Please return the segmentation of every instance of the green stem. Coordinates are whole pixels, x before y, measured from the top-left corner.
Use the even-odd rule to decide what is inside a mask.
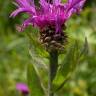
[[[56,75],[56,74],[58,67],[58,54],[57,50],[53,50],[55,51],[52,51],[48,54],[50,54],[50,59],[49,57],[50,62],[49,67],[49,76],[48,80],[49,78],[48,87],[48,96],[53,96],[55,94],[51,91],[53,90],[52,86],[53,87],[52,81],[53,81]]]

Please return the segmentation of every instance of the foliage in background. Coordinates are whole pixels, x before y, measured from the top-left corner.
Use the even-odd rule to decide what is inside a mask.
[[[27,83],[26,74],[27,65],[31,64],[32,63],[39,63],[41,64],[36,66],[40,67],[40,72],[43,73],[42,71],[42,67],[46,68],[48,67],[42,65],[46,62],[47,63],[48,63],[47,59],[48,55],[43,49],[41,46],[39,46],[37,42],[39,40],[36,40],[38,33],[30,27],[26,30],[25,31],[27,32],[22,33],[18,33],[15,29],[16,24],[20,23],[22,20],[18,19],[23,15],[19,15],[15,20],[11,20],[13,19],[9,18],[9,14],[13,11],[14,7],[12,4],[12,0],[0,0],[0,46],[0,96],[16,96],[17,94],[16,90],[15,85],[17,82],[23,82]],[[96,22],[96,1],[94,0],[87,0],[84,11],[82,13],[80,16],[76,16],[74,15],[72,19],[67,23],[68,27],[68,28],[66,31],[71,39],[72,41],[69,40],[69,43],[74,43],[74,40],[76,40],[81,44],[83,44],[85,40],[85,37],[87,37],[88,41],[88,55],[85,57],[80,58],[80,61],[76,69],[74,74],[72,74],[71,78],[65,86],[58,94],[60,94],[60,96],[70,96],[95,96],[96,94],[96,48],[96,26],[95,28]],[[28,48],[29,47],[31,46],[32,50],[32,59],[29,55]],[[33,40],[29,41],[26,37],[30,36],[31,33]],[[62,57],[65,57],[61,55],[59,58],[61,58],[59,62],[61,62],[64,58]],[[45,86],[47,82],[46,81],[47,76],[45,79],[44,77],[45,84]],[[26,17],[24,14],[23,16],[26,18]],[[38,61],[35,60],[38,58]],[[39,54],[38,56],[35,54]],[[62,79],[63,78],[59,79],[62,80]],[[31,44],[30,46],[29,43]],[[33,79],[35,78],[34,76]]]

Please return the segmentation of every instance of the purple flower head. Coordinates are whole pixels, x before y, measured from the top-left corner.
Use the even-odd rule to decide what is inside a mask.
[[[17,83],[16,85],[16,89],[22,93],[23,94],[29,94],[29,89],[27,85],[23,83]]]
[[[58,33],[62,32],[62,25],[64,25],[67,20],[73,15],[71,14],[78,13],[81,11],[84,4],[86,0],[69,0],[65,3],[64,4],[60,2],[62,1],[60,0],[52,0],[51,4],[49,1],[51,0],[39,0],[40,6],[35,6],[34,1],[35,0],[15,0],[17,4],[16,3],[17,9],[9,16],[14,17],[20,13],[24,12],[29,15],[29,18],[23,22],[23,24],[19,27],[22,27],[18,29],[22,29],[19,31],[23,31],[27,26],[31,25],[35,27],[38,27],[39,29],[43,29],[49,26],[51,26],[55,28],[55,32]]]

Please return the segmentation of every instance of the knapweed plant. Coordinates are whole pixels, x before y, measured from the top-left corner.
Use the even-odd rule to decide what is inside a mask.
[[[85,50],[85,48],[87,45],[87,41],[85,38],[85,42],[83,48],[78,47],[75,45],[79,43],[78,42],[72,45],[70,49],[66,50],[69,52],[65,52],[64,57],[62,64],[60,64],[58,63],[59,59],[58,58],[60,54],[61,53],[66,49],[65,46],[69,43],[68,40],[68,34],[66,34],[65,29],[67,29],[67,27],[65,24],[70,18],[73,14],[78,14],[80,13],[85,2],[85,0],[68,0],[64,3],[61,2],[61,0],[38,0],[39,3],[35,5],[34,0],[15,0],[15,4],[17,8],[10,16],[10,17],[14,17],[18,15],[20,13],[24,13],[28,14],[28,19],[25,20],[22,25],[18,26],[19,27],[19,31],[24,31],[24,30],[27,26],[31,25],[39,30],[39,40],[41,45],[44,46],[45,49],[49,55],[48,54],[48,58],[46,57],[49,61],[49,64],[44,64],[49,66],[46,68],[46,72],[42,74],[49,73],[42,77],[39,73],[38,69],[35,64],[31,65],[30,66],[28,69],[28,83],[30,87],[31,85],[30,89],[33,92],[29,93],[33,96],[60,96],[60,93],[59,95],[55,95],[58,93],[59,89],[63,88],[64,83],[65,84],[69,77],[69,73],[73,70],[75,66],[79,61],[80,57]],[[31,54],[32,58],[34,58],[34,56],[35,55]],[[43,61],[43,59],[42,59],[38,61]],[[30,36],[28,37],[35,38],[31,36]],[[39,63],[41,62],[37,62],[40,67]],[[60,80],[60,78],[62,79],[63,77],[63,80]],[[35,46],[38,47],[38,46],[39,45]],[[39,59],[41,58],[36,58]],[[47,81],[46,79],[47,77]],[[59,83],[58,81],[59,79]],[[79,51],[76,51],[77,50]],[[45,80],[42,80],[43,79]],[[49,86],[46,86],[47,85]]]

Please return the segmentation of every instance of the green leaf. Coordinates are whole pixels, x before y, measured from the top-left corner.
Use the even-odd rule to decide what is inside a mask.
[[[86,37],[85,36],[85,40],[84,44],[80,45],[77,40],[76,42],[75,40],[75,43],[70,46],[68,51],[67,52],[61,65],[57,73],[57,75],[54,81],[54,85],[56,86],[60,86],[55,90],[62,88],[60,87],[64,87],[63,86],[69,79],[72,75],[73,71],[75,70],[76,66],[81,60],[83,57],[84,59],[84,57],[88,52],[88,42]]]
[[[31,92],[31,96],[38,96],[39,93],[39,96],[44,96],[44,92],[42,86],[41,88],[41,83],[37,73],[34,66],[32,65],[34,64],[30,64],[28,65],[27,74],[28,84]]]
[[[61,66],[59,69],[57,73],[57,75],[54,81],[54,85],[56,85],[60,87],[62,84],[65,83],[66,80],[69,78],[73,70],[75,69],[78,62],[78,59],[79,57],[78,56],[79,56],[79,47],[77,41],[74,44],[70,46],[69,50],[67,52],[62,63]],[[59,86],[59,85],[61,85]]]
[[[48,81],[47,77],[48,67],[48,53],[43,49],[41,43],[40,45],[40,41],[39,43],[37,38],[34,37],[38,36],[36,34],[36,32],[32,32],[32,34],[28,33],[30,34],[27,34],[29,41],[30,39],[29,46],[29,53],[31,57],[31,61],[34,67],[35,67],[35,71],[36,71],[39,77],[40,81],[40,82],[45,93],[46,93],[46,89],[48,85],[47,83]]]
[[[48,66],[48,61],[44,58],[38,57],[38,53],[37,55],[34,50],[31,48],[30,50],[29,48],[29,53],[31,57],[31,61],[33,65],[34,63],[35,70],[38,74],[38,76],[42,84],[42,87],[45,92],[46,92],[46,88],[44,88],[48,86],[48,84],[47,86],[48,82],[47,80],[49,80],[45,78],[47,78],[48,71],[48,67],[47,64]]]
[[[69,74],[68,73],[73,71],[76,66],[76,65],[78,62],[79,56],[78,58],[79,54],[79,47],[77,41],[70,47],[70,48],[67,53],[65,58],[62,63],[61,66],[60,70],[63,76],[65,77]]]
[[[36,52],[36,48],[33,48],[36,46],[32,46],[30,43],[29,53],[31,57],[32,62],[34,62],[35,66],[38,66],[36,67],[42,68],[47,71],[48,69],[47,63],[49,63],[45,61],[48,61],[47,58],[45,58],[38,56],[41,55]]]
[[[83,55],[87,55],[89,50],[88,47],[89,49],[88,44],[87,37],[85,37],[85,42],[82,49],[81,48],[80,57]]]

